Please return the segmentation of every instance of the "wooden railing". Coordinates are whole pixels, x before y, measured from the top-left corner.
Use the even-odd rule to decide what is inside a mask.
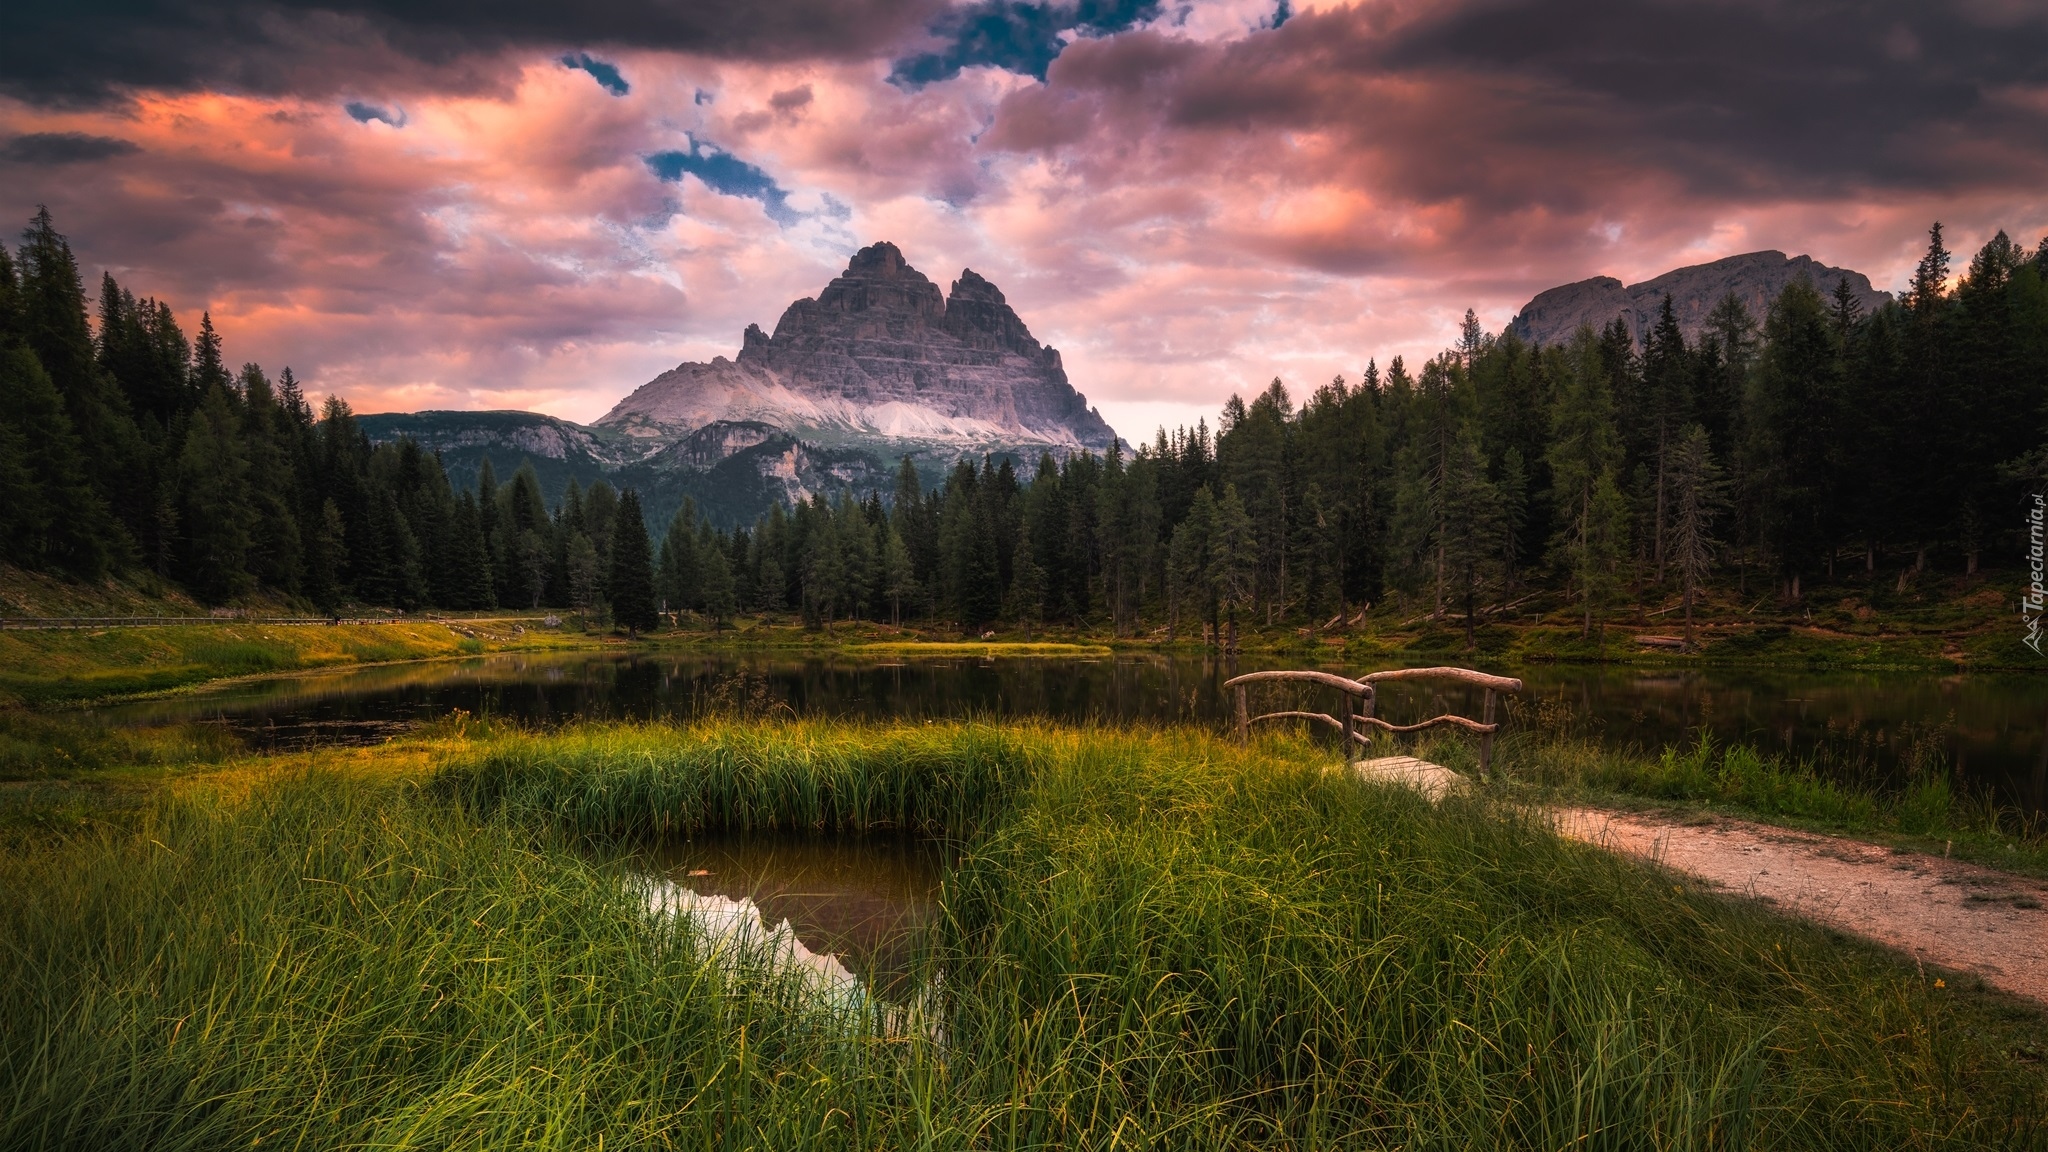
[[[1313,671],[1266,671],[1240,675],[1227,681],[1225,687],[1235,690],[1236,729],[1240,740],[1248,739],[1250,725],[1261,721],[1292,718],[1310,719],[1328,724],[1341,732],[1347,765],[1353,761],[1356,746],[1369,744],[1370,738],[1362,729],[1362,723],[1371,720],[1374,692],[1370,684],[1329,673]],[[1248,713],[1248,689],[1251,684],[1269,682],[1309,683],[1337,689],[1344,694],[1343,719],[1323,713],[1293,710],[1272,712],[1253,717]]]
[[[1347,764],[1354,759],[1355,745],[1369,744],[1371,737],[1365,730],[1375,728],[1393,734],[1419,731],[1441,725],[1460,726],[1480,736],[1480,775],[1488,774],[1494,737],[1500,726],[1495,718],[1500,695],[1518,695],[1524,687],[1519,679],[1496,676],[1464,668],[1437,667],[1382,671],[1354,679],[1317,671],[1270,671],[1245,674],[1228,680],[1224,687],[1234,689],[1236,726],[1240,740],[1248,738],[1250,725],[1261,721],[1293,718],[1315,720],[1336,728],[1342,733]],[[1484,691],[1481,720],[1448,713],[1413,724],[1398,725],[1376,716],[1376,684],[1404,680],[1453,682],[1480,688]],[[1294,710],[1270,712],[1254,717],[1249,714],[1248,693],[1249,685],[1267,682],[1309,683],[1334,688],[1345,694],[1343,719],[1323,713]]]

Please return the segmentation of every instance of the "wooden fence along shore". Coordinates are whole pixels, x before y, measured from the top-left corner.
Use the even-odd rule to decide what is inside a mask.
[[[1251,723],[1280,719],[1304,719],[1328,724],[1342,733],[1347,765],[1360,762],[1359,749],[1371,744],[1371,728],[1394,734],[1414,732],[1442,725],[1459,726],[1480,735],[1479,767],[1482,778],[1488,773],[1494,737],[1501,725],[1495,720],[1498,699],[1502,694],[1519,695],[1523,689],[1522,680],[1453,667],[1384,670],[1355,679],[1319,671],[1293,670],[1254,672],[1231,678],[1224,686],[1235,691],[1236,730],[1240,739],[1248,738]],[[1439,681],[1469,685],[1483,689],[1482,716],[1478,721],[1448,712],[1413,724],[1398,725],[1376,715],[1376,684],[1395,681]],[[1249,714],[1249,689],[1252,684],[1277,682],[1314,684],[1336,689],[1343,694],[1343,718],[1320,712],[1284,710],[1253,716]],[[1415,760],[1415,765],[1443,772],[1442,767]]]

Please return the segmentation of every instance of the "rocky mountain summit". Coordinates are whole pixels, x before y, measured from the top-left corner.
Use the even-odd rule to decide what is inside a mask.
[[[1509,324],[1509,330],[1526,342],[1547,345],[1566,342],[1583,323],[1602,330],[1618,316],[1628,326],[1639,348],[1656,322],[1665,294],[1672,297],[1675,316],[1688,341],[1696,340],[1713,308],[1732,291],[1760,323],[1773,299],[1803,275],[1823,295],[1832,294],[1844,278],[1867,313],[1891,300],[1891,294],[1873,289],[1866,275],[1852,270],[1828,267],[1805,255],[1790,258],[1775,249],[1732,256],[1714,262],[1681,268],[1641,283],[1625,286],[1614,277],[1596,277],[1546,290],[1530,300]]]
[[[966,269],[943,297],[935,284],[906,262],[896,246],[885,241],[862,249],[818,297],[797,300],[784,311],[771,336],[752,324],[745,330],[737,357],[682,364],[637,389],[597,422],[597,426],[666,445],[725,424],[764,425],[816,445],[864,448],[886,458],[942,452],[1011,452],[1030,457],[1042,452],[1105,451],[1117,436],[1067,380],[1058,351],[1038,343],[995,285]]]
[[[585,488],[598,479],[639,490],[651,523],[658,528],[686,496],[721,524],[748,523],[773,505],[829,494],[887,491],[898,459],[908,455],[932,484],[962,455],[1012,454],[1028,469],[1041,453],[1104,452],[1118,437],[1067,380],[1058,350],[1040,345],[994,283],[965,269],[945,296],[890,243],[864,247],[820,294],[788,305],[771,336],[750,324],[735,358],[680,365],[638,388],[591,427],[526,412],[429,412],[363,416],[358,422],[375,443],[406,437],[439,454],[453,483],[471,487],[488,458],[502,481],[523,463],[532,467],[548,502],[558,499],[572,480]]]

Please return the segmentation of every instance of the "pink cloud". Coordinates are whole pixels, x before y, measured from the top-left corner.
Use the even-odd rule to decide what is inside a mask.
[[[1589,1],[1546,8],[1372,3],[1302,13],[1277,30],[1259,30],[1256,4],[1069,44],[1042,82],[986,66],[914,91],[888,84],[891,52],[719,54],[630,46],[608,54],[632,85],[618,98],[540,48],[463,57],[492,83],[435,84],[432,71],[363,72],[368,99],[403,113],[403,127],[352,119],[335,96],[146,89],[85,109],[0,103],[0,135],[71,132],[134,144],[97,159],[9,166],[20,217],[47,201],[88,265],[168,300],[191,322],[211,307],[234,359],[255,359],[350,396],[362,410],[523,406],[587,420],[666,366],[734,351],[745,323],[772,324],[788,301],[819,290],[858,245],[886,238],[941,284],[969,265],[999,283],[1039,337],[1062,348],[1073,380],[1135,439],[1164,414],[1189,420],[1278,374],[1305,387],[1393,355],[1425,356],[1446,344],[1468,305],[1496,330],[1538,289],[1600,273],[1632,280],[1736,252],[1775,247],[1866,271],[1881,288],[1901,283],[1936,217],[1963,249],[2005,226],[2031,242],[2048,229],[2048,78],[2023,59],[2037,25],[1999,8],[2001,54],[1971,40],[1982,77],[1955,79],[1956,32],[1901,8],[1874,36],[1826,42],[1799,10],[1760,3],[1722,32],[1673,7],[1665,24]],[[646,156],[711,144],[773,181],[790,216],[688,174],[664,183]]]

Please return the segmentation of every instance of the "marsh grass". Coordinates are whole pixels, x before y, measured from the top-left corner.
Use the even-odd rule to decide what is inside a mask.
[[[935,837],[971,837],[1012,804],[1014,795],[1031,773],[1031,758],[1050,739],[1045,730],[973,724],[877,725],[823,721],[750,722],[714,719],[695,725],[594,725],[483,742],[475,754],[452,763],[434,782],[434,793],[476,809],[549,824],[581,835],[619,841],[685,837],[701,832],[906,833]]]
[[[54,706],[117,696],[167,691],[222,678],[292,670],[456,656],[486,651],[588,646],[553,629],[494,634],[488,641],[457,633],[447,625],[425,620],[375,625],[295,626],[231,623],[81,630],[0,632],[0,705]]]
[[[1892,761],[1881,760],[1867,734],[1848,730],[1820,743],[1811,757],[1791,758],[1769,754],[1748,743],[1722,743],[1702,730],[1692,743],[1651,750],[1605,742],[1579,729],[1572,717],[1538,713],[1533,722],[1501,738],[1494,760],[1506,780],[1554,793],[1594,798],[1619,797],[1713,807],[1759,818],[1863,836],[1898,837],[1920,846],[1930,845],[1999,867],[2048,872],[2048,825],[2021,808],[1998,803],[1986,790],[1963,787],[1954,778],[1936,728],[1906,734],[1904,753]],[[1469,741],[1448,737],[1420,742],[1417,753],[1449,767],[1477,773]]]
[[[241,750],[241,742],[231,733],[208,725],[188,724],[142,728],[103,723],[88,717],[47,715],[20,709],[0,709],[0,781],[68,778],[82,774],[124,769],[172,767],[217,761]]]
[[[230,801],[193,790],[162,800],[138,835],[95,834],[0,860],[0,1147],[731,1147],[2027,1148],[2048,1145],[2048,1076],[2014,1057],[2041,1018],[1926,978],[1894,959],[1685,886],[1660,873],[1568,842],[1482,797],[1439,806],[1333,774],[1322,749],[1277,737],[1244,750],[1196,733],[954,725],[708,722],[690,727],[610,726],[446,740],[443,767],[424,783],[298,774]],[[714,828],[772,834],[911,830],[957,844],[922,969],[944,1010],[943,1041],[822,1028],[767,977],[723,977],[679,934],[650,926],[619,871],[634,838]]]

